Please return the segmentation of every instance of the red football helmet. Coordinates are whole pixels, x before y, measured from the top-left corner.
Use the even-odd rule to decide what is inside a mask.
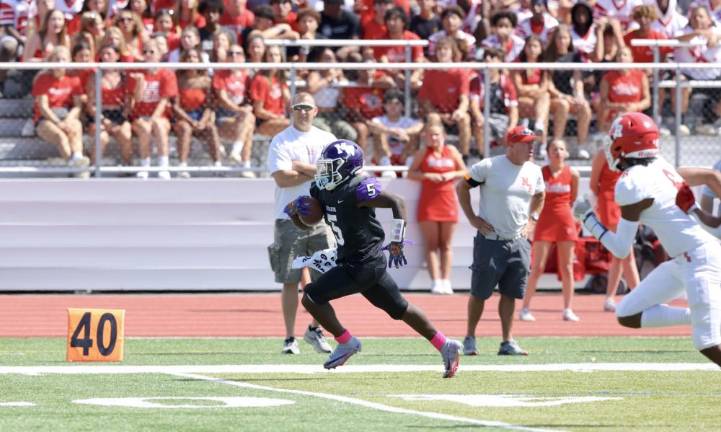
[[[609,131],[610,141],[605,150],[608,163],[611,169],[618,171],[620,159],[639,159],[655,157],[659,154],[659,131],[654,121],[648,116],[639,112],[633,112],[620,115],[614,121]]]

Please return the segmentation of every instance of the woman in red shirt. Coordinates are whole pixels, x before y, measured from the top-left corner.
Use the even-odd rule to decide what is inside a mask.
[[[600,88],[600,111],[598,116],[599,128],[602,132],[607,132],[615,117],[626,112],[641,112],[649,108],[651,103],[648,78],[644,71],[637,69],[624,69],[612,70],[603,75]],[[630,48],[624,47],[618,51],[616,61],[622,63],[633,63],[633,57]]]
[[[556,243],[558,268],[561,276],[564,308],[562,318],[566,321],[579,321],[572,309],[572,300],[574,291],[573,270],[573,253],[577,236],[577,227],[572,212],[572,207],[578,194],[579,172],[564,163],[568,155],[565,143],[561,140],[554,140],[548,145],[547,152],[550,163],[542,168],[542,172],[546,189],[545,201],[536,225],[533,238],[531,270],[519,317],[523,321],[536,321],[529,309],[531,300],[535,293],[539,278],[544,271],[551,246]]]
[[[455,181],[467,173],[461,155],[455,147],[444,144],[445,135],[442,121],[428,122],[423,134],[426,146],[416,152],[407,178],[421,182],[421,190],[417,210],[417,219],[424,239],[426,260],[430,277],[432,281],[431,292],[435,294],[453,294],[450,278],[452,255],[451,243],[454,230],[458,220],[458,206],[455,189]]]
[[[58,10],[51,10],[46,15],[38,32],[34,32],[29,38],[23,52],[23,62],[39,62],[44,60],[57,47],[62,46],[70,50],[70,36],[68,35],[64,13]]]
[[[179,162],[180,167],[186,167],[190,151],[192,135],[197,134],[205,140],[208,146],[208,152],[215,166],[220,166],[219,143],[220,141],[215,123],[215,116],[210,105],[211,80],[207,73],[207,69],[178,70],[178,95],[177,102],[174,106],[174,110],[176,122],[174,128],[177,138]],[[194,63],[201,63],[201,55],[197,47],[184,52],[181,56],[181,62]],[[186,171],[181,171],[178,177],[189,178],[190,174]]]
[[[286,81],[286,75],[283,69],[277,68],[273,69],[264,69],[257,72],[253,77],[250,87],[250,95],[256,120],[256,129],[257,133],[268,136],[273,136],[289,126],[289,121],[286,115],[286,108],[290,98],[290,94]],[[263,59],[267,63],[280,63],[284,62],[283,56],[279,46],[268,46]]]
[[[32,95],[35,99],[34,112],[34,121],[36,125],[36,133],[42,139],[56,146],[63,158],[67,159],[69,165],[79,167],[88,165],[89,161],[87,157],[83,156],[82,127],[79,117],[81,110],[81,99],[83,92],[79,79],[68,75],[64,68],[57,68],[39,73],[33,82]],[[70,63],[71,59],[69,50],[61,45],[54,48],[48,57],[48,62]]]
[[[252,140],[255,128],[255,119],[247,95],[250,81],[247,69],[233,69],[231,70],[216,70],[213,76],[212,85],[215,92],[217,105],[216,114],[216,122],[220,136],[232,142],[232,148],[229,159],[245,168],[251,168]],[[237,44],[233,44],[227,53],[233,63],[245,63],[244,51],[241,46]],[[252,171],[242,171],[241,176],[246,178],[255,176]]]
[[[105,69],[101,79],[101,123],[100,143],[102,156],[111,136],[115,139],[119,146],[122,163],[127,166],[132,165],[132,156],[131,127],[127,114],[127,105],[129,92],[127,74],[118,70]],[[95,116],[97,108],[95,104],[95,82],[93,78],[88,84],[88,103],[89,129],[88,133],[91,137],[95,137]],[[101,48],[99,53],[100,61],[104,63],[116,63],[120,61],[120,50],[113,45],[106,45]],[[91,158],[95,158],[95,151],[91,151]]]
[[[143,47],[146,37],[144,26],[140,16],[129,10],[122,10],[116,17],[114,23],[121,31],[127,48],[135,61],[142,61],[144,58],[143,51],[144,51]]]
[[[129,87],[132,91],[131,102],[132,109],[131,114],[133,130],[137,136],[142,167],[150,167],[151,139],[156,142],[159,165],[164,168],[169,166],[169,150],[168,145],[170,126],[169,120],[171,107],[171,100],[177,96],[177,81],[174,73],[167,69],[143,69],[143,72],[130,73]],[[151,40],[146,43],[143,51],[146,62],[151,63],[159,62],[161,54],[155,42]],[[162,179],[170,179],[170,173],[166,170],[158,171],[158,177]],[[146,169],[137,173],[139,178],[148,179],[149,173]]]
[[[589,185],[590,189],[595,196],[597,202],[595,211],[602,224],[614,232],[621,216],[621,209],[615,201],[615,186],[622,172],[610,170],[604,151],[599,151],[593,161]],[[640,280],[635,260],[633,249],[626,259],[621,260],[612,255],[607,277],[607,287],[603,310],[610,312],[615,311],[614,295],[621,278],[621,271],[629,289],[636,288]]]

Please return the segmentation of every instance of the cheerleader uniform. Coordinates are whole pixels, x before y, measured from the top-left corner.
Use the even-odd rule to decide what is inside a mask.
[[[572,213],[571,204],[571,192],[572,172],[570,167],[566,166],[554,177],[551,172],[550,166],[543,166],[542,171],[546,189],[544,205],[534,232],[534,241],[546,241],[550,242],[569,241],[575,241],[577,237],[576,223]]]
[[[433,182],[429,180],[423,180],[421,184],[421,191],[417,211],[417,220],[420,222],[426,221],[445,222],[451,222],[456,223],[458,220],[458,207],[454,180],[450,180],[441,182]],[[428,148],[423,156],[423,160],[420,166],[420,171],[424,173],[436,173],[440,174],[457,170],[456,164],[451,155],[451,151],[448,146],[444,145],[440,157],[435,155],[434,149]]]

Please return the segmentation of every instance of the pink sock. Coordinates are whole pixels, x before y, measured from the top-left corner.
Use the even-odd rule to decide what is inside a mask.
[[[342,334],[334,338],[339,344],[344,344],[348,342],[351,338],[352,336],[349,331],[345,330],[344,330]]]
[[[446,341],[446,337],[445,336],[442,332],[438,331],[430,341],[433,346],[440,352],[442,348]]]

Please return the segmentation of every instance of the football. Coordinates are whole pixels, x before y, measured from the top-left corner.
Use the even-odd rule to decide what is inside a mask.
[[[323,211],[321,207],[320,202],[316,199],[310,196],[304,196],[304,202],[305,202],[304,206],[307,206],[308,210],[307,215],[304,216],[299,214],[300,221],[307,226],[311,226],[315,225],[321,221],[323,217]]]

